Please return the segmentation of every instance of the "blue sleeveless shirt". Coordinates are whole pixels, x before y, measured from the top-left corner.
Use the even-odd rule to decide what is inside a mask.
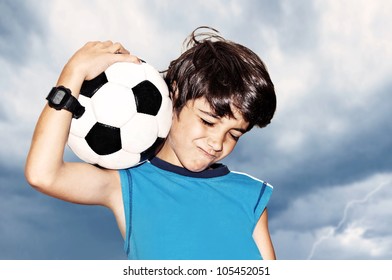
[[[268,202],[272,192],[272,186],[248,175],[231,171],[224,165],[218,164],[211,169],[200,172],[192,172],[180,167],[173,165],[154,157],[152,160],[126,170],[119,170],[120,174],[126,221],[126,234],[124,248],[129,259],[178,260],[194,260],[263,259],[252,237],[253,231],[257,222]]]

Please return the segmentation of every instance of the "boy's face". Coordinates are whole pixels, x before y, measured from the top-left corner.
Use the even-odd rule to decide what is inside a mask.
[[[223,117],[221,118],[215,115],[208,103],[203,97],[192,101],[188,101],[179,114],[174,114],[171,129],[164,145],[157,156],[162,159],[170,163],[187,169],[194,172],[199,172],[208,168],[228,155],[234,149],[239,137],[245,133],[249,123],[245,121],[240,113],[232,108],[235,118]]]

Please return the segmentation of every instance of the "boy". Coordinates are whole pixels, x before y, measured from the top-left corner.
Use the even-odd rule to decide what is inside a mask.
[[[272,192],[272,186],[244,174],[232,172],[224,165],[218,163],[233,150],[239,138],[254,126],[264,127],[270,122],[275,111],[276,101],[273,84],[264,65],[257,55],[245,47],[224,39],[215,33],[205,34],[196,34],[197,28],[188,39],[188,50],[170,64],[165,77],[170,89],[174,110],[172,126],[168,136],[161,149],[153,159],[136,167],[121,171],[103,169],[84,163],[63,162],[63,155],[73,115],[66,109],[45,107],[38,121],[27,160],[25,174],[29,183],[38,190],[51,196],[75,203],[107,206],[113,212],[125,242],[125,249],[129,259],[276,259],[268,228],[266,205]],[[131,55],[120,43],[107,42],[89,42],[74,54],[65,66],[57,82],[57,86],[64,86],[77,98],[82,82],[94,78],[114,62],[125,61],[140,63],[138,57]]]

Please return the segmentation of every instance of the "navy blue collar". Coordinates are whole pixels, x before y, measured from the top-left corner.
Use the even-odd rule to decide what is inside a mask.
[[[213,164],[209,169],[204,170],[200,172],[194,172],[190,171],[185,168],[178,166],[172,164],[162,160],[157,157],[153,157],[150,161],[153,165],[161,169],[178,174],[184,176],[192,177],[197,178],[212,178],[227,175],[230,171],[227,166],[222,164],[218,163]]]

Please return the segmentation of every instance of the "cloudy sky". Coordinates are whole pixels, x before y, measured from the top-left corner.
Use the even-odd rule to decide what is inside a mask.
[[[277,89],[278,109],[271,125],[261,130],[254,129],[240,141],[236,150],[225,162],[234,170],[246,172],[267,181],[274,186],[274,193],[269,206],[270,228],[278,259],[392,259],[392,100],[392,18],[388,13],[392,8],[392,1],[352,0],[343,1],[325,0],[275,0],[194,0],[188,3],[180,0],[76,1],[50,0],[44,1],[0,0],[0,229],[0,259],[125,259],[122,239],[111,213],[105,208],[70,204],[43,195],[29,187],[24,178],[23,169],[35,123],[44,104],[46,96],[68,58],[88,40],[109,40],[121,42],[134,53],[162,71],[180,54],[183,40],[197,26],[208,25],[220,30],[222,36],[252,48],[266,63]],[[76,157],[67,149],[66,158],[73,161]]]

